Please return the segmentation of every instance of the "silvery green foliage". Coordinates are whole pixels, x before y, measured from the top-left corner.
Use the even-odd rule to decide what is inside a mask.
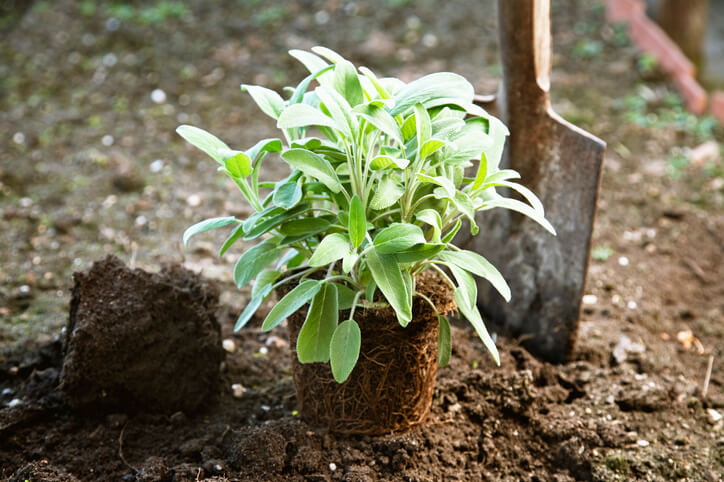
[[[299,283],[271,309],[262,326],[266,331],[309,302],[308,314],[296,344],[300,362],[330,362],[333,374],[339,383],[347,379],[359,358],[360,330],[353,317],[356,309],[380,305],[374,302],[376,289],[393,308],[402,327],[413,319],[413,298],[418,296],[433,304],[415,289],[415,276],[426,269],[437,269],[454,290],[454,297],[461,314],[468,319],[497,363],[499,355],[476,306],[477,290],[473,276],[486,277],[507,301],[512,293],[497,269],[477,253],[459,249],[450,242],[466,218],[474,235],[477,231],[475,212],[501,207],[527,215],[555,235],[554,229],[544,217],[543,206],[533,193],[513,180],[520,177],[515,171],[498,168],[508,130],[504,124],[473,103],[473,86],[455,73],[434,73],[407,84],[395,78],[378,78],[370,69],[355,66],[328,48],[316,47],[310,52],[295,50],[289,52],[311,72],[284,98],[276,92],[260,86],[242,85],[265,114],[275,119],[284,139],[265,139],[246,150],[234,150],[214,136],[198,128],[184,125],[176,132],[213,158],[222,172],[235,183],[256,212],[244,220],[228,217],[207,219],[188,228],[183,237],[185,243],[199,232],[226,226],[234,227],[221,249],[222,255],[238,239],[257,242],[240,257],[233,272],[238,288],[254,280],[251,300],[237,321],[236,329],[243,327],[274,288],[293,278]],[[268,153],[278,153],[291,169],[290,176],[278,181],[260,181],[262,162]],[[450,354],[450,332],[447,319],[440,313],[440,364],[446,364]],[[498,194],[498,186],[517,191],[527,203]],[[349,319],[339,321],[339,311],[350,310]],[[465,177],[466,168],[475,172],[474,177]]]

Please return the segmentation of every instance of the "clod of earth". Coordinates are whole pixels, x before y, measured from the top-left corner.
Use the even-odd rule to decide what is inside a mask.
[[[158,275],[127,268],[119,259],[110,256],[95,263],[88,273],[75,273],[61,382],[61,387],[73,408],[91,407],[109,410],[120,408],[126,411],[140,410],[165,413],[196,410],[216,389],[219,382],[219,366],[224,357],[219,325],[214,314],[218,303],[218,289],[209,282],[177,265],[165,266]]]

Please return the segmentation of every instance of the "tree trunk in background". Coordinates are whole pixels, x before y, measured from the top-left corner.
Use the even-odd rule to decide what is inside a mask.
[[[670,37],[681,49],[686,56],[701,70],[704,54],[704,45],[708,15],[708,0],[660,0],[657,12],[657,21]]]

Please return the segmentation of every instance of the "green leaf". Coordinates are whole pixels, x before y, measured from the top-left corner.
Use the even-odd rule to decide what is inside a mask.
[[[310,151],[303,149],[289,149],[281,154],[282,158],[293,168],[301,171],[307,176],[318,179],[321,182],[334,193],[339,193],[342,187],[338,177],[332,165],[324,158]]]
[[[330,346],[333,335],[337,326],[339,313],[338,306],[338,295],[336,285],[332,283],[323,283],[323,287],[319,290],[312,300],[304,323],[299,333],[296,346],[299,363],[326,362],[330,360]]]
[[[471,234],[475,235],[478,233],[479,229],[475,221],[475,210],[474,203],[466,193],[459,191],[457,191],[451,200],[460,213],[463,213],[470,223],[470,228]]]
[[[438,314],[439,329],[438,342],[438,364],[441,368],[447,366],[450,360],[452,347],[451,338],[451,331],[449,322],[445,316]]]
[[[503,181],[513,179],[519,179],[520,175],[517,171],[510,169],[502,169],[504,170],[497,171],[493,173],[488,175],[484,180],[483,184],[493,184],[499,181]]]
[[[426,101],[424,104],[427,109],[439,108],[444,106],[449,109],[452,106],[462,109],[465,114],[481,117],[487,122],[487,118],[489,115],[483,108],[473,103],[464,101],[463,99],[451,97],[452,98],[442,98]]]
[[[265,114],[274,119],[277,120],[284,109],[284,101],[278,93],[265,87],[252,85],[242,84],[240,89],[249,93],[254,101]]]
[[[257,157],[264,152],[281,152],[282,148],[282,144],[280,139],[274,138],[268,138],[259,141],[253,146],[245,151],[247,155],[252,161],[256,161]]]
[[[251,160],[247,154],[241,151],[227,150],[226,151],[222,150],[221,153],[224,157],[224,165],[229,172],[235,177],[240,178],[245,178],[252,173]]]
[[[374,301],[374,295],[377,287],[375,281],[371,280],[368,284],[365,290],[365,297],[369,303],[375,302]]]
[[[411,248],[395,253],[399,263],[413,263],[418,261],[431,259],[446,247],[446,245],[441,243],[432,243],[430,244],[422,244],[416,245]]]
[[[361,333],[358,324],[352,319],[344,321],[335,330],[331,340],[330,351],[330,364],[333,376],[338,383],[343,383],[349,376],[353,370],[359,357],[361,342]]]
[[[394,255],[380,254],[374,247],[367,252],[367,263],[374,280],[385,297],[395,311],[398,318],[402,323],[408,323],[412,318],[412,313],[403,278],[400,268]]]
[[[365,238],[366,232],[366,222],[364,205],[356,193],[352,198],[350,203],[349,222],[348,227],[350,239],[353,247],[355,248],[359,246]]]
[[[340,62],[345,61],[344,57],[339,54],[331,49],[323,46],[316,46],[311,49],[315,54],[325,58],[331,62],[336,63]]]
[[[375,237],[373,243],[377,252],[384,254],[394,254],[400,251],[406,250],[417,244],[426,242],[424,235],[420,227],[416,225],[403,223],[394,223],[389,226],[381,230]]]
[[[343,273],[349,273],[352,269],[359,258],[359,254],[355,252],[344,254],[342,266]]]
[[[247,250],[238,260],[234,268],[234,280],[238,288],[241,288],[255,277],[268,265],[278,258],[284,248],[282,247],[277,247],[275,240],[269,239]]]
[[[246,153],[254,163],[252,171],[252,191],[258,196],[259,183],[258,179],[262,164],[263,159],[267,152],[281,152],[282,144],[279,139],[269,138],[271,139],[263,139],[247,150]]]
[[[349,240],[345,235],[338,233],[334,233],[326,236],[319,244],[309,260],[309,265],[313,267],[325,266],[340,259],[348,253],[350,249]]]
[[[480,255],[474,252],[465,250],[459,251],[445,251],[438,254],[438,258],[442,260],[453,264],[463,269],[488,280],[504,298],[508,302],[511,297],[511,292],[509,287],[502,275],[492,264]]]
[[[238,331],[245,326],[252,317],[259,307],[264,299],[271,293],[272,288],[272,284],[266,284],[255,296],[254,295],[240,315],[235,324],[234,331]]]
[[[277,127],[281,129],[288,128],[293,128],[315,126],[324,126],[339,130],[343,129],[333,119],[327,116],[321,111],[313,107],[306,104],[294,104],[287,107],[280,115],[277,122]]]
[[[492,148],[493,140],[486,132],[486,120],[481,118],[473,118],[465,121],[464,127],[450,136],[451,144],[443,150],[442,157],[447,164],[457,164],[466,162],[472,159],[480,159],[484,151],[489,165],[490,157],[489,153]]]
[[[224,156],[220,153],[231,149],[222,141],[213,135],[199,128],[188,125],[182,125],[177,128],[176,132],[187,141],[207,154],[220,164],[224,165]]]
[[[406,118],[401,127],[401,133],[405,142],[409,141],[415,136],[416,132],[416,116],[413,114]]]
[[[306,256],[295,249],[289,249],[283,256],[279,258],[276,264],[276,270],[281,270],[286,264],[286,268],[289,269],[299,265],[294,262],[299,259],[301,255],[305,261],[306,260]]]
[[[223,256],[230,247],[238,240],[244,236],[243,224],[239,224],[225,241],[221,248],[219,252],[219,257]]]
[[[244,240],[250,240],[255,239],[265,233],[288,220],[296,217],[303,212],[309,209],[308,205],[304,203],[300,203],[290,210],[286,211],[276,206],[271,206],[263,211],[249,217],[243,224],[245,233]]]
[[[490,353],[497,365],[500,365],[500,359],[499,354],[494,342],[488,332],[477,308],[474,304],[472,308],[468,306],[468,302],[462,291],[459,288],[454,291],[454,298],[459,309],[465,318],[470,322],[483,343]]]
[[[303,101],[308,87],[311,82],[334,68],[331,64],[323,68],[322,68],[316,72],[312,73],[299,83],[295,89],[293,94],[289,100],[289,104],[291,105],[299,103]]]
[[[445,263],[452,273],[461,292],[462,299],[467,300],[467,307],[471,309],[475,307],[477,302],[477,287],[476,282],[472,275],[466,270],[451,263]]]
[[[351,289],[345,285],[334,283],[337,289],[338,297],[338,308],[340,311],[350,309],[354,302],[357,292]]]
[[[425,108],[419,103],[414,105],[417,139],[417,146],[423,146],[430,138],[432,129],[430,116]]]
[[[425,209],[416,213],[416,219],[433,227],[433,232],[432,241],[438,242],[440,239],[442,227],[442,220],[439,212],[433,209]]]
[[[384,133],[399,144],[403,144],[402,133],[395,119],[382,107],[372,104],[365,104],[354,107],[354,113],[365,119],[375,127]]]
[[[493,116],[489,116],[488,121],[489,121],[488,134],[492,140],[492,144],[484,150],[487,160],[487,171],[488,175],[497,171],[501,160],[506,138],[509,134],[508,128],[500,120]]]
[[[385,155],[377,155],[370,163],[370,168],[373,170],[379,170],[388,168],[393,166],[400,169],[405,169],[409,164],[409,160],[402,158],[395,158]]]
[[[376,191],[370,203],[370,207],[375,210],[380,210],[391,206],[401,198],[405,191],[403,187],[391,176],[383,176],[380,181]]]
[[[473,86],[461,76],[453,73],[443,72],[427,75],[404,86],[394,95],[395,105],[391,112],[394,117],[407,111],[417,103],[424,103],[435,99],[442,98],[455,97],[467,102],[472,103],[474,92]]]
[[[402,269],[401,272],[403,282],[403,286],[405,290],[406,302],[411,308],[413,305],[413,282],[411,274],[409,270]],[[401,326],[406,327],[409,323],[410,320],[396,312],[397,318]]]
[[[319,216],[292,220],[282,224],[279,228],[279,232],[286,237],[297,237],[316,234],[328,229],[331,224],[331,218]]]
[[[318,72],[326,67],[331,67],[328,63],[313,53],[296,49],[288,51],[290,55],[302,63],[311,74]],[[318,79],[319,83],[323,85],[331,84],[332,80],[332,73],[325,73],[324,75],[320,75]]]
[[[487,158],[485,152],[481,153],[481,157],[476,175],[476,176],[471,187],[471,191],[475,191],[482,186],[484,181],[487,176]]]
[[[499,180],[491,184],[486,183],[483,187],[484,188],[501,186],[503,187],[507,187],[516,191],[524,197],[535,211],[539,212],[542,216],[544,213],[544,208],[541,202],[533,192],[526,187],[520,184],[503,180]]]
[[[279,278],[282,273],[279,271],[270,269],[266,269],[259,273],[256,278],[251,292],[251,297],[254,298],[260,293],[266,290],[267,285],[271,286]]]
[[[364,74],[366,78],[370,80],[371,83],[374,87],[378,94],[381,99],[390,99],[393,97],[390,93],[381,83],[376,76],[371,70],[366,67],[359,67],[359,71]]]
[[[556,235],[556,230],[549,221],[545,218],[543,214],[530,206],[520,201],[507,198],[500,198],[488,201],[487,200],[479,210],[487,210],[499,207],[518,212],[528,217],[539,224],[553,235]]]
[[[453,199],[456,192],[456,188],[451,180],[443,176],[431,176],[423,174],[418,174],[417,177],[420,180],[426,183],[431,183],[437,185],[441,187],[445,190],[446,195],[449,199]]]
[[[273,196],[273,201],[275,205],[287,210],[298,204],[302,197],[302,188],[300,184],[296,182],[287,182],[278,187]]]
[[[315,296],[322,284],[316,280],[305,280],[282,298],[270,311],[263,323],[262,328],[263,331],[269,331],[279,324],[283,320],[295,312]]]
[[[344,60],[337,61],[334,71],[333,84],[336,91],[340,93],[349,103],[353,107],[364,102],[364,93],[358,75],[354,66],[351,62]]]
[[[424,160],[425,159],[437,151],[441,148],[446,145],[446,142],[439,139],[432,138],[434,139],[428,139],[422,146],[420,150],[420,159]]]
[[[346,99],[334,89],[324,86],[320,86],[315,89],[315,92],[328,111],[331,117],[335,122],[339,131],[349,139],[353,139],[356,135],[358,128],[357,118],[352,115],[352,108]]]
[[[446,234],[445,234],[441,240],[441,242],[446,244],[450,242],[454,237],[457,233],[462,225],[462,221],[463,220],[459,219],[458,220],[451,230]]]
[[[187,247],[191,238],[197,234],[231,224],[241,222],[232,216],[230,217],[222,217],[210,218],[195,224],[185,230],[182,237],[183,243]]]

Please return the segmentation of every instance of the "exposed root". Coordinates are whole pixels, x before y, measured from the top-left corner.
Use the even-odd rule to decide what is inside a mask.
[[[293,370],[300,415],[310,423],[325,426],[338,434],[379,434],[405,430],[422,423],[428,414],[432,398],[437,367],[437,349],[438,323],[436,315],[427,302],[417,298],[413,308],[413,321],[405,328],[400,326],[391,308],[358,310],[354,317],[360,326],[362,338],[361,352],[357,365],[347,381],[340,385],[333,379],[329,365],[320,363],[300,364],[296,358],[295,343],[291,343]],[[443,284],[436,273],[429,271],[417,278],[417,290],[431,298],[440,312],[446,313],[454,309],[451,290]],[[305,311],[300,311],[289,318],[290,340],[295,340],[304,321]]]

